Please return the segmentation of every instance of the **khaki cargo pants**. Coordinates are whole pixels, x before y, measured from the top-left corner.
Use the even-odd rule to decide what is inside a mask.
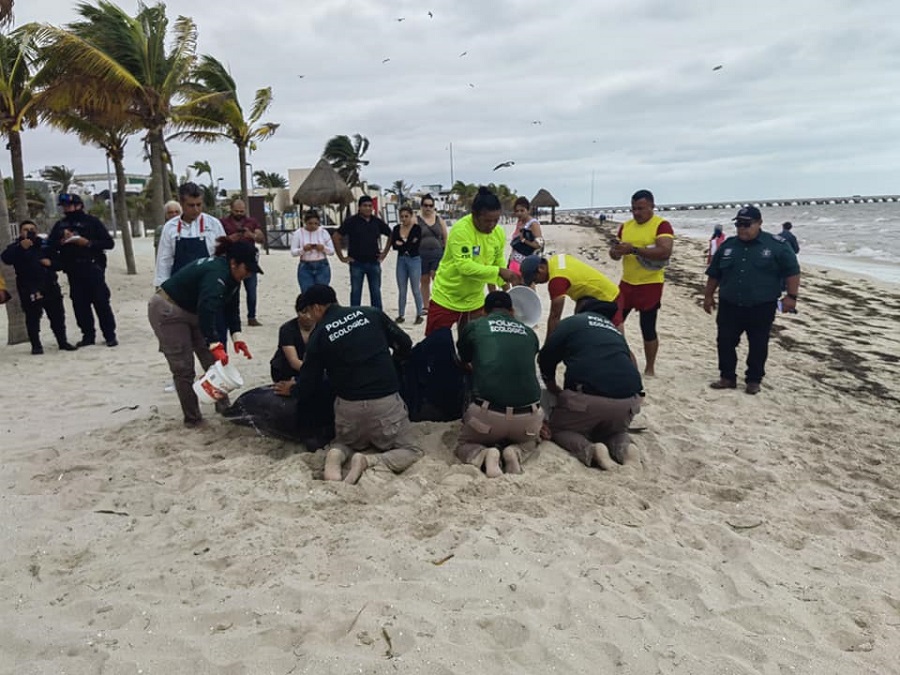
[[[534,453],[538,443],[540,430],[543,423],[543,411],[539,404],[534,404],[531,411],[515,414],[509,409],[504,412],[489,409],[487,401],[480,404],[472,402],[468,407],[463,416],[461,429],[455,454],[460,461],[477,466],[483,465],[487,449],[493,447],[500,449],[508,445],[514,445],[520,448],[519,455],[520,464],[526,462]]]
[[[567,389],[558,394],[557,404],[550,418],[552,440],[587,466],[591,466],[594,456],[593,443],[602,442],[607,446],[613,458],[620,462],[630,442],[627,430],[635,415],[640,411],[641,399],[639,395],[623,399],[617,399],[591,395]]]

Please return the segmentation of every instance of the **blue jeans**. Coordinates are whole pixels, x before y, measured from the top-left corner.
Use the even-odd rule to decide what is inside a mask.
[[[255,273],[243,279],[243,284],[246,292],[247,308],[247,313],[248,319],[256,319],[257,299],[258,276]]]
[[[361,306],[363,282],[364,278],[368,281],[371,306],[380,310],[383,309],[381,294],[381,267],[380,262],[359,262],[355,261],[350,263],[350,279],[351,283],[350,306]]]
[[[301,261],[298,266],[297,273],[298,283],[300,287],[301,293],[306,293],[311,286],[318,284],[329,285],[331,280],[331,273],[330,266],[327,260],[321,260],[319,261]]]
[[[399,293],[399,317],[404,317],[407,297],[407,284],[411,285],[416,308],[416,317],[421,316],[423,311],[423,302],[420,285],[422,273],[422,262],[419,256],[411,256],[399,255],[396,262],[396,277]]]

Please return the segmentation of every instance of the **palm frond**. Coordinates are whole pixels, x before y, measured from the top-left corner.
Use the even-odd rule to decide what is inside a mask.
[[[251,126],[260,120],[270,106],[273,100],[273,95],[271,86],[257,90],[248,120],[249,125]]]

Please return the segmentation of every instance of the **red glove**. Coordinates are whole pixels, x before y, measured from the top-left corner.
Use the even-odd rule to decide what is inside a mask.
[[[216,342],[209,345],[209,349],[215,359],[224,365],[228,365],[228,357],[226,349],[222,342]]]
[[[244,355],[248,359],[252,359],[252,355],[249,350],[247,344],[243,341],[234,341],[234,347],[235,353],[240,353]]]

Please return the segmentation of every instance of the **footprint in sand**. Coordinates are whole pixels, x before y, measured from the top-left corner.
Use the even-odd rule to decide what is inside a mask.
[[[529,640],[530,632],[528,628],[523,624],[515,620],[508,617],[492,617],[477,621],[477,625],[494,639],[500,649],[514,649],[523,646]]]

